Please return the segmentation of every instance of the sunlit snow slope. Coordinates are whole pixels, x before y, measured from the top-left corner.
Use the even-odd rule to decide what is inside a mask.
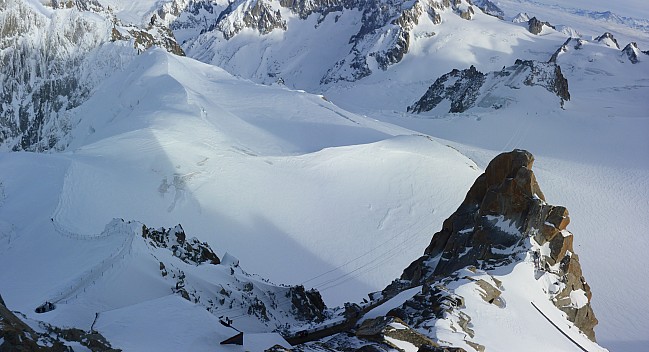
[[[422,251],[443,219],[451,213],[479,172],[475,164],[452,148],[403,129],[343,111],[321,97],[279,87],[260,86],[231,76],[223,70],[153,49],[102,85],[88,102],[73,112],[77,123],[67,153],[47,155],[9,153],[1,155],[2,202],[0,220],[3,245],[0,265],[16,269],[1,271],[0,281],[12,283],[2,294],[8,305],[29,313],[61,285],[89,267],[96,258],[110,256],[116,245],[98,243],[82,252],[72,250],[74,239],[101,233],[112,218],[135,219],[151,226],[171,227],[180,222],[187,232],[209,242],[220,257],[226,250],[240,258],[247,270],[281,283],[300,283],[320,289],[330,305],[360,299],[368,292],[382,288]],[[139,300],[132,296],[127,303],[99,302],[83,309],[102,311]],[[59,255],[69,249],[71,255]]]

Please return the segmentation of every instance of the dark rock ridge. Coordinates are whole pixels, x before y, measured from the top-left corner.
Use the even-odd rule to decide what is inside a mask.
[[[521,261],[525,253],[532,250],[532,246],[545,247],[550,249],[541,255],[542,270],[556,276],[561,288],[555,293],[550,293],[553,303],[583,332],[594,341],[595,337],[593,329],[597,321],[590,305],[591,291],[583,276],[577,255],[574,251],[572,234],[565,230],[569,220],[567,209],[547,204],[531,168],[535,158],[528,152],[521,149],[499,155],[491,161],[483,174],[479,176],[456,211],[444,222],[441,230],[435,234],[422,256],[405,269],[400,279],[395,281],[383,293],[390,295],[404,287],[424,286],[423,292],[405,304],[406,308],[428,308],[418,314],[423,321],[428,316],[439,315],[441,311],[463,304],[443,289],[444,280],[457,275],[459,270],[487,270]],[[498,281],[492,284],[475,282],[485,291],[483,299],[494,304],[498,303]],[[587,301],[577,304],[570,299],[572,293],[584,295]],[[492,287],[485,290],[486,284]]]
[[[610,32],[606,32],[601,35],[595,38],[594,40],[598,42],[603,43],[611,47],[615,47],[616,49],[620,49],[618,42]]]
[[[640,53],[642,53],[635,42],[632,42],[628,44],[622,50],[623,54],[624,53],[631,63],[636,64],[640,61],[639,58]]]
[[[161,276],[171,282],[171,291],[189,301],[203,306],[210,312],[218,316],[224,311],[253,316],[270,328],[280,331],[287,328],[284,323],[286,317],[303,322],[316,323],[328,318],[330,314],[319,292],[315,289],[307,290],[302,285],[294,286],[275,285],[255,275],[248,274],[239,266],[239,260],[226,252],[221,261],[207,242],[202,242],[194,237],[189,238],[180,224],[172,228],[154,228],[141,225],[141,236],[151,250],[151,254],[158,264]],[[164,256],[159,255],[160,250],[172,251],[172,256],[190,265],[218,265],[218,270],[225,271],[229,279],[213,282],[211,286],[217,286],[216,290],[207,290],[202,280],[196,279],[188,269],[173,261],[163,261]]]
[[[576,38],[568,38],[553,54],[549,60],[548,62],[557,64],[557,61],[558,57],[563,53],[567,52],[569,50],[569,46],[572,44],[574,49],[576,50],[580,50],[585,42],[584,40]]]
[[[556,29],[554,26],[547,22],[541,21],[536,18],[537,17],[532,17],[528,22],[528,31],[533,34],[537,35],[541,33],[543,30],[544,26],[552,29]]]
[[[324,320],[325,316],[326,306],[319,292],[315,289],[307,290],[301,285],[300,285],[290,287],[289,292],[290,297],[293,308],[293,312],[297,319],[303,321],[318,322]]]
[[[176,227],[168,229],[162,228],[156,229],[152,228],[142,227],[142,237],[148,240],[148,243],[152,246],[160,248],[167,248],[172,251],[174,256],[189,264],[197,265],[205,263],[216,265],[220,263],[220,261],[207,242],[201,242],[195,237],[188,239],[180,223]]]
[[[561,105],[570,98],[567,79],[563,75],[559,66],[553,61],[546,63],[529,60],[516,60],[514,65],[495,72],[484,74],[472,66],[468,69],[460,70],[456,69],[440,77],[433,83],[419,100],[407,108],[407,112],[418,113],[430,111],[446,100],[450,103],[449,113],[460,113],[474,107],[499,109],[509,102],[507,98],[497,96],[495,92],[498,88],[507,87],[514,89],[519,89],[518,82],[525,86],[540,86],[559,97]]]
[[[449,112],[454,113],[463,112],[472,107],[478,97],[479,91],[485,81],[485,74],[481,73],[472,65],[469,69],[461,70],[455,69],[437,79],[428,89],[422,98],[413,105],[407,108],[407,112],[412,112],[419,113],[431,110],[445,100],[449,100],[451,105]]]

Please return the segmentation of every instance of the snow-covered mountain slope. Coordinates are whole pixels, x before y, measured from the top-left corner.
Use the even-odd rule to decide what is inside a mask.
[[[264,87],[231,76],[220,69],[154,49],[136,58],[127,68],[101,85],[91,99],[71,113],[75,125],[66,154],[3,153],[0,177],[4,194],[1,214],[3,250],[2,265],[18,269],[2,272],[2,281],[12,283],[2,294],[8,305],[26,313],[45,300],[61,285],[121,248],[121,238],[113,237],[90,243],[87,249],[77,251],[75,242],[98,233],[115,217],[168,227],[181,223],[186,231],[213,245],[219,257],[225,250],[241,258],[247,269],[277,282],[302,284],[320,289],[329,305],[359,298],[386,284],[417,255],[442,217],[449,213],[478,172],[473,162],[450,147],[390,125],[346,112],[317,96],[278,87]],[[85,326],[91,317],[82,312],[104,311],[151,299],[137,294],[92,303],[79,294],[78,315],[70,314],[60,322]],[[38,259],[22,256],[29,247]],[[160,287],[159,297],[168,293],[169,287]],[[116,285],[109,281],[101,285]]]
[[[2,103],[0,107],[0,149],[42,151],[54,148],[62,149],[60,138],[73,127],[68,111],[83,103],[101,81],[123,67],[138,53],[153,45],[167,48],[171,52],[182,54],[182,50],[175,41],[173,34],[165,27],[153,25],[138,27],[118,21],[110,10],[93,1],[61,2],[53,1],[46,6],[38,1],[11,0],[0,3],[0,59],[3,63],[0,73]]]
[[[463,31],[475,28],[478,34],[482,31],[472,26],[473,20],[495,24],[499,21],[466,2],[426,1],[380,1],[376,2],[352,1],[252,1],[234,2],[225,9],[216,3],[176,16],[165,16],[188,54],[202,61],[213,63],[235,73],[261,82],[272,83],[280,79],[289,86],[318,91],[320,83],[353,82],[401,66],[409,67],[411,71],[422,66],[403,65],[402,60],[418,56],[420,65],[425,65],[421,50],[439,52],[439,58],[472,60],[465,45],[454,45],[451,33],[465,26]],[[509,28],[522,33],[521,29],[512,25],[494,29],[494,33]],[[479,35],[477,40],[469,42],[482,45],[486,36]],[[504,42],[498,46],[503,49],[517,44]]]
[[[497,5],[505,12],[505,19],[514,19],[519,13],[527,14],[530,18],[534,16],[557,27],[557,29],[573,36],[582,36],[586,39],[590,39],[601,34],[600,32],[607,31],[615,33],[626,42],[631,41],[641,41],[645,45],[649,45],[647,35],[649,31],[649,12],[645,3],[641,0],[626,0],[614,3],[600,0],[596,1],[577,0],[566,3],[554,0],[500,0]]]
[[[34,123],[25,150],[60,149],[61,154],[2,153],[0,157],[0,266],[21,269],[0,271],[6,304],[40,320],[32,309],[121,248],[118,235],[82,245],[114,218],[141,221],[149,226],[173,227],[180,222],[188,233],[210,243],[221,257],[226,250],[241,258],[246,270],[278,282],[319,288],[329,306],[356,299],[383,287],[420,253],[490,159],[500,152],[519,146],[537,155],[537,174],[549,202],[566,205],[571,211],[576,248],[593,292],[592,306],[601,323],[595,330],[601,344],[614,350],[644,350],[649,306],[638,300],[649,288],[649,279],[629,272],[628,267],[646,267],[647,183],[649,166],[642,153],[648,151],[647,90],[646,30],[642,19],[616,18],[613,12],[600,14],[612,20],[601,26],[593,18],[602,9],[569,11],[549,0],[502,2],[503,20],[468,8],[468,2],[404,1],[138,1],[75,1],[71,9],[43,7],[38,1],[20,2],[26,10],[1,12],[12,26],[26,12],[27,37],[8,35],[2,53],[15,69],[21,88],[2,91],[17,95],[10,107],[48,107],[51,101],[66,102]],[[138,292],[125,303],[109,294],[106,302],[78,296],[61,310],[48,313],[47,319],[89,330],[93,311],[106,313],[95,327],[127,349],[144,349],[148,342],[172,350],[212,345],[227,334],[204,306],[191,306],[179,296],[157,296],[171,290],[156,262],[153,271],[137,272],[155,289]],[[511,105],[497,111],[469,110],[461,114],[431,113],[414,116],[406,112],[443,73],[475,67],[482,72],[499,71],[517,59],[547,61],[554,55],[569,85],[571,100],[560,109],[556,96],[539,87],[506,92]],[[79,90],[34,103],[29,85],[47,60],[24,66],[18,46],[27,48],[24,57],[35,58],[59,41],[78,60],[47,63],[67,82],[89,77]],[[153,49],[136,58],[137,52],[168,37],[168,25],[189,56],[220,65],[243,80],[220,69]],[[45,40],[53,27],[73,34],[77,22],[96,28],[82,34],[89,54],[77,50],[68,37]],[[622,47],[637,41],[636,64],[623,52],[593,38],[611,31]],[[528,31],[528,24],[510,22],[521,11],[549,23],[537,36]],[[175,335],[173,317],[180,317],[195,332]],[[490,311],[476,310],[476,323],[489,324]],[[1,137],[15,146],[24,135],[17,133]],[[527,302],[529,292],[518,291],[516,302]],[[504,279],[513,285],[527,280],[515,275]],[[576,32],[584,42],[566,42]],[[146,332],[147,339],[135,340],[133,333]],[[107,280],[100,284],[111,288],[120,282]],[[165,344],[163,336],[174,336],[174,344]],[[151,328],[152,323],[162,321],[165,328]],[[245,78],[274,86],[254,85]]]

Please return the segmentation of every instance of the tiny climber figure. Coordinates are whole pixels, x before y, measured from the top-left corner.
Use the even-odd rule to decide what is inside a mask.
[[[533,258],[535,269],[538,270],[540,269],[540,256],[539,252],[535,250],[533,253]]]

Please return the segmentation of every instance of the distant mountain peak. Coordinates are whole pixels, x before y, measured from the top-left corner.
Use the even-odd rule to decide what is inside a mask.
[[[596,41],[604,44],[610,47],[613,47],[617,49],[621,49],[617,41],[613,35],[613,34],[609,32],[606,32],[601,35],[593,39]]]
[[[437,112],[441,113],[461,113],[475,107],[498,109],[505,107],[514,98],[508,98],[508,91],[526,86],[540,86],[559,97],[561,106],[566,101],[570,100],[570,94],[568,90],[568,82],[563,75],[559,66],[552,62],[547,63],[530,60],[516,60],[513,66],[505,67],[500,71],[496,71],[485,74],[477,70],[473,65],[469,69],[460,70],[456,69],[440,77],[433,83],[419,100],[407,108],[408,112],[419,113],[431,111],[445,101],[450,104],[450,110]]]

